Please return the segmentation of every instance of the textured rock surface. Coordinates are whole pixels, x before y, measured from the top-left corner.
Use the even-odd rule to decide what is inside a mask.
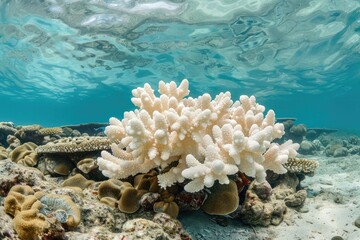
[[[5,240],[20,240],[20,239],[15,232],[15,231],[13,228],[13,221],[11,217],[4,212],[4,207],[0,206],[0,239]]]
[[[313,142],[307,141],[309,140],[305,140],[301,142],[300,146],[299,153],[304,154],[310,154],[314,153],[315,149],[315,148],[312,143]]]
[[[270,186],[262,185],[262,187],[259,186],[258,185],[254,192],[254,186],[257,185],[253,183],[249,188],[249,189],[246,193],[246,197],[244,202],[240,211],[240,217],[243,222],[247,224],[252,225],[269,226],[270,224],[274,225],[278,225],[283,221],[284,215],[287,210],[287,208],[284,201],[276,199],[273,194],[266,198],[267,199],[262,199],[258,196],[256,192],[269,192],[261,188],[267,188]]]
[[[62,187],[63,178],[54,178],[44,174],[38,169],[21,165],[8,160],[2,160],[0,163],[0,193],[1,207],[3,204],[4,198],[12,187],[16,185],[28,185],[30,189],[34,190],[29,197],[33,197],[35,202],[37,195],[41,203],[47,205],[47,208],[39,211],[47,210],[40,214],[51,214],[45,218],[52,220],[43,228],[38,228],[51,232],[43,233],[39,232],[39,235],[47,239],[96,239],[115,239],[120,236],[120,232],[123,232],[121,236],[128,237],[125,239],[136,239],[135,237],[139,235],[148,237],[139,239],[191,239],[183,230],[180,223],[173,219],[169,218],[159,217],[152,221],[153,214],[138,214],[134,216],[149,218],[142,220],[134,219],[126,225],[123,224],[129,220],[129,216],[100,202],[97,197],[96,192],[97,190],[96,183],[92,181],[82,189],[76,186]],[[73,211],[79,208],[81,212],[81,220],[78,226],[74,227],[70,226],[65,228],[65,233],[60,223],[61,218],[58,218],[63,210],[52,212],[47,211],[51,208],[55,209],[53,205],[62,200],[62,196],[66,196],[67,201],[69,200],[77,206],[76,208],[70,207],[63,208]],[[8,239],[15,240],[20,239],[14,230],[14,220],[11,216],[6,214],[2,206],[0,209],[0,239]],[[22,211],[15,217],[17,220],[31,216],[36,216],[35,209]],[[130,231],[135,228],[139,230],[135,235]],[[24,230],[22,233],[23,239],[26,239]],[[36,238],[37,233],[32,235],[32,239]],[[189,238],[182,238],[183,235]],[[78,218],[74,216],[76,222]],[[55,199],[54,196],[60,196]],[[55,218],[50,216],[54,214]],[[46,219],[38,215],[42,219]]]
[[[286,197],[285,200],[285,204],[289,207],[299,207],[303,205],[306,199],[307,194],[305,190],[301,190],[297,192]]]
[[[35,168],[32,168],[17,164],[9,160],[0,161],[0,176],[4,176],[0,178],[0,184],[1,188],[0,192],[4,197],[13,185],[20,184],[25,184],[30,186],[34,186],[37,189],[51,189],[56,187],[56,182],[52,179],[45,177],[41,171]]]

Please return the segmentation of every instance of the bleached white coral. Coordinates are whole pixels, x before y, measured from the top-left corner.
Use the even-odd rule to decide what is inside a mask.
[[[203,163],[196,159],[193,155],[189,154],[186,158],[186,162],[188,167],[182,171],[182,175],[187,179],[193,179],[185,186],[185,190],[189,192],[195,192],[200,190],[204,188],[204,186],[208,187],[212,187],[217,179],[220,184],[229,184],[229,180],[228,176],[236,173],[239,171],[237,166],[233,164],[228,164],[223,161],[220,156],[217,149],[211,145],[206,148],[205,159]]]
[[[285,133],[283,124],[275,123],[275,113],[270,109],[264,117],[265,107],[256,103],[256,97],[240,96],[238,101],[232,102],[230,92],[221,93],[212,100],[210,94],[205,94],[196,98],[186,97],[189,93],[189,83],[185,78],[178,87],[175,82],[168,83],[160,82],[159,87],[160,97],[155,96],[154,91],[149,84],[145,84],[143,88],[134,89],[132,101],[139,109],[125,113],[121,121],[115,118],[110,118],[110,124],[104,132],[112,140],[120,143],[111,145],[112,154],[104,150],[98,160],[98,164],[104,175],[114,178],[123,178],[140,173],[144,173],[156,167],[161,171],[158,177],[160,186],[165,188],[177,182],[181,182],[187,179],[191,180],[184,188],[190,192],[195,192],[207,187],[211,187],[216,180],[221,184],[229,184],[229,176],[239,171],[256,178],[259,182],[265,181],[265,170],[269,169],[277,173],[287,172],[283,165],[289,157],[295,157],[299,145],[289,141],[281,145],[271,142]]]

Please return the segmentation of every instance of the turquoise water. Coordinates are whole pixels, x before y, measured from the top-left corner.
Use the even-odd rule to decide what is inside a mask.
[[[33,0],[0,0],[0,121],[13,121],[16,125],[37,123],[46,126],[52,126],[90,122],[107,122],[112,115],[121,118],[124,111],[133,109],[130,99],[132,89],[149,82],[155,89],[159,80],[180,82],[184,77],[190,81],[191,96],[195,96],[207,92],[214,96],[222,91],[230,91],[234,100],[243,94],[255,95],[260,103],[268,109],[274,109],[278,117],[296,117],[298,123],[304,123],[309,127],[336,128],[360,132],[360,2],[356,0],[335,1],[331,0],[301,1],[260,0],[220,1],[183,0],[163,1],[149,0],[145,1],[119,0]]]

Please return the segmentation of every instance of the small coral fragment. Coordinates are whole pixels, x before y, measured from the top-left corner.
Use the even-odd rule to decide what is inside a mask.
[[[299,191],[293,194],[289,195],[284,199],[285,203],[288,207],[301,207],[304,203],[306,199],[307,195],[307,194],[306,190],[299,190]]]
[[[304,159],[296,158],[289,158],[287,162],[287,163],[284,164],[284,166],[289,172],[298,173],[312,173],[319,167],[319,163],[317,161],[313,160]]]
[[[163,230],[160,224],[156,223],[153,222],[153,221],[141,218],[137,218],[135,219],[129,220],[123,224],[121,232],[117,238],[115,239],[119,240],[126,239],[140,240],[147,239],[145,240],[156,239],[162,239],[167,240],[171,239],[169,235],[165,232]]]

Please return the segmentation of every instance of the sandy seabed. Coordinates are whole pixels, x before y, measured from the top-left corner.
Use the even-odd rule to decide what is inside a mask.
[[[306,239],[327,240],[335,239],[338,240],[356,240],[360,239],[360,228],[355,226],[355,220],[360,217],[360,155],[355,155],[343,157],[308,156],[305,158],[316,160],[321,164],[313,177],[307,177],[301,183],[302,188],[308,192],[308,197],[300,211],[289,208],[282,223],[278,226],[260,227],[252,227],[246,226],[235,220],[231,220],[228,226],[223,227],[213,222],[208,216],[197,213],[187,215],[183,215],[180,219],[186,231],[188,231],[194,239],[199,240],[222,240],[229,239],[238,240],[242,239],[277,240],[302,240]]]

